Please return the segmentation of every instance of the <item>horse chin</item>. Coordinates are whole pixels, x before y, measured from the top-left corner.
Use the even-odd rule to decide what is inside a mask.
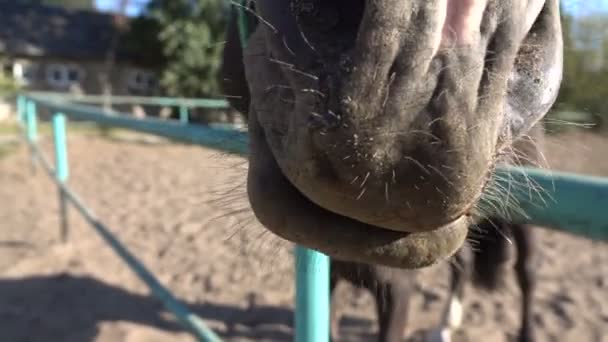
[[[340,260],[376,264],[405,269],[413,269],[425,267],[448,259],[464,244],[470,223],[469,216],[463,215],[453,221],[429,231],[412,233],[395,231],[378,226],[367,224],[339,214],[315,204],[306,197],[284,176],[269,150],[263,132],[254,124],[250,129],[251,150],[249,160],[247,190],[252,209],[257,219],[264,227],[283,239],[321,252]]]

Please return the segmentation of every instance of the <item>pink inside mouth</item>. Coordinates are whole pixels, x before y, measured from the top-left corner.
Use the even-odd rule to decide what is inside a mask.
[[[478,32],[480,27],[487,0],[446,0],[445,19],[442,32],[441,45],[466,45],[474,42],[476,30]]]

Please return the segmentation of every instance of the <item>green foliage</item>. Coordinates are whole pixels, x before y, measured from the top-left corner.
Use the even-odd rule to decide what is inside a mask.
[[[95,9],[94,0],[10,0],[17,3],[28,4],[40,4],[54,6],[62,7],[72,9]]]
[[[95,9],[94,0],[43,0],[42,3],[49,5],[58,6],[73,9]]]
[[[168,59],[162,54],[162,42],[159,37],[161,29],[161,24],[155,19],[148,16],[141,16],[132,19],[129,26],[129,30],[123,34],[120,40],[120,46],[119,50],[127,53],[135,58],[143,66],[154,68],[165,67],[168,63]]]
[[[218,72],[220,65],[226,24],[223,10],[225,5],[223,0],[151,0],[145,18],[141,19],[132,26],[131,36],[140,41],[139,48],[152,54],[160,52],[163,65],[160,84],[170,96],[198,97],[217,96],[219,92]]]
[[[13,79],[5,75],[0,73],[0,98],[5,98],[14,96],[18,89],[18,88],[17,84],[13,81]]]
[[[608,121],[608,15],[604,13],[575,18],[562,12],[562,20],[564,31],[564,77],[553,115],[557,118],[560,111],[574,111],[587,113],[592,117],[592,121],[600,126],[605,125]]]

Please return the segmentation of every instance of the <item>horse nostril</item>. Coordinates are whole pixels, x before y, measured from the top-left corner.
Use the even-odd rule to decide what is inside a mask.
[[[292,2],[292,10],[299,24],[311,28],[324,32],[332,29],[336,27],[339,21],[339,13],[335,7],[331,3],[323,2],[319,0],[296,0]]]
[[[293,0],[291,4],[292,12],[297,19],[299,23],[312,29],[324,32],[335,29],[347,31],[356,31],[361,20],[365,6],[365,0]]]
[[[318,12],[320,1],[321,0],[296,0],[292,2],[292,9],[296,14],[300,14],[313,15]]]

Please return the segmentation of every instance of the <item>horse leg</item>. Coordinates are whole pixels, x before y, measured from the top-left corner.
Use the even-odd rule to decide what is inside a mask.
[[[440,327],[433,330],[426,339],[428,342],[446,342],[451,341],[451,333],[461,326],[463,313],[462,300],[464,296],[465,286],[467,281],[470,277],[471,271],[471,251],[466,244],[462,249],[458,251],[449,265],[451,273],[448,301],[443,313]]]
[[[339,340],[339,333],[340,313],[337,306],[334,303],[334,291],[336,287],[339,280],[337,277],[332,276],[330,279],[330,290],[329,288],[331,306],[330,309],[330,341],[335,341]]]
[[[455,256],[453,260],[450,264],[451,273],[449,302],[444,313],[443,324],[451,329],[457,329],[461,326],[463,313],[462,302],[466,284],[470,277],[471,271],[471,251],[466,244]]]
[[[532,322],[533,318],[532,303],[536,283],[534,275],[534,259],[535,255],[534,236],[531,230],[527,225],[513,225],[512,232],[517,252],[517,257],[515,265],[515,270],[519,287],[520,287],[522,302],[522,308],[521,325],[518,338],[520,342],[528,342],[534,340],[533,335]]]
[[[404,334],[408,311],[409,297],[415,280],[416,272],[377,265],[341,261],[332,258],[330,284],[332,293],[339,280],[345,280],[358,288],[363,288],[370,291],[375,300],[379,325],[378,342],[394,342],[401,341]],[[332,329],[332,339],[338,339],[339,311],[336,306],[332,305],[331,325]]]
[[[403,279],[403,282],[397,281],[390,279],[386,281],[379,280],[375,289],[370,289],[375,296],[379,325],[378,342],[393,342],[402,341],[406,325],[409,306],[409,302],[413,281],[413,274],[410,279]]]

